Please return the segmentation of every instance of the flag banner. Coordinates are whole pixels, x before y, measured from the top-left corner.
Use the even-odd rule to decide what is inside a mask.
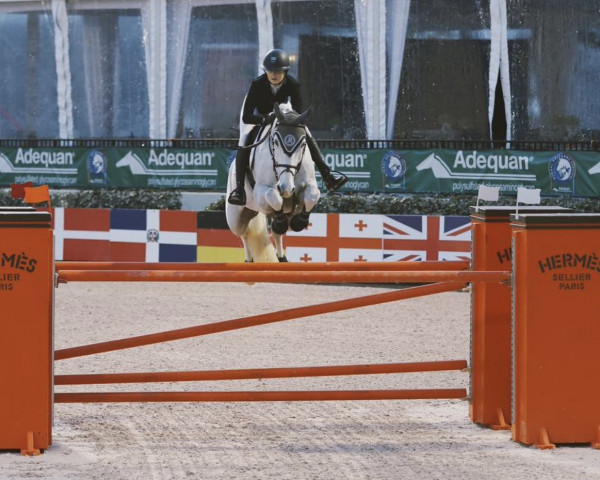
[[[49,189],[48,185],[43,185],[36,187],[24,187],[24,203],[35,204],[47,202],[50,206],[51,204]]]
[[[470,260],[471,256],[471,252],[472,232],[470,218],[461,216],[441,216],[437,217],[440,223],[439,237],[440,241],[440,250],[438,256],[438,260],[450,261],[459,260]]]
[[[228,229],[224,212],[201,212],[113,209],[73,209],[55,208],[54,212],[55,260],[153,262],[244,262],[244,255],[241,240]],[[416,216],[336,214],[312,214],[308,228],[300,232],[290,232],[284,236],[285,253],[290,262],[329,262],[460,260],[470,259],[471,245],[470,217],[457,216]]]
[[[343,172],[349,179],[340,191],[351,193],[364,192],[478,194],[481,184],[498,189],[501,194],[515,196],[519,187],[537,188],[545,196],[600,197],[600,153],[589,151],[452,150],[446,149],[424,150],[356,149],[323,149],[324,160],[330,168]],[[191,191],[226,191],[228,165],[236,152],[225,148],[186,149],[153,146],[134,148],[82,148],[78,147],[0,148],[0,187],[27,183],[57,187],[85,188],[90,187],[183,189]],[[317,174],[317,182],[322,183],[321,177]]]
[[[477,201],[481,200],[495,202],[499,201],[499,191],[500,191],[499,187],[492,187],[485,185],[479,185],[478,192]]]
[[[23,199],[25,196],[25,188],[29,188],[34,187],[34,186],[33,182],[25,182],[27,183],[17,184],[12,184],[11,187],[11,198],[16,199]]]
[[[340,217],[340,237],[381,239],[383,219],[385,217],[381,215],[358,214],[342,214]],[[378,248],[382,248],[380,244]]]
[[[229,230],[224,212],[198,212],[196,221],[197,235],[196,262],[205,263],[219,263],[244,262],[245,258],[241,240]]]
[[[373,219],[371,225],[375,225],[379,222],[378,215],[367,215],[359,216],[348,214],[314,214],[310,216],[318,226],[324,219],[326,223],[325,229],[326,236],[285,235],[284,240],[284,246],[286,250],[291,247],[296,249],[289,251],[294,252],[293,258],[300,258],[307,262],[309,257],[315,261],[315,250],[310,254],[308,248],[325,250],[325,262],[339,262],[341,249],[356,249],[360,250],[371,249],[381,249],[381,238],[373,238],[371,230],[367,230],[364,226],[367,219]],[[358,227],[353,227],[352,222],[358,223]],[[322,227],[319,227],[319,235],[322,235]],[[362,217],[363,223],[359,223]]]
[[[383,261],[383,253],[381,248],[375,249],[349,249],[341,248],[339,254],[339,262],[378,262]]]
[[[466,217],[412,216],[387,216],[384,221],[383,242],[383,261],[428,261],[466,259],[470,258],[471,245],[470,238],[470,219]]]
[[[71,209],[59,207],[54,209],[53,223],[55,246],[55,260],[84,261],[110,261],[110,209]]]
[[[286,236],[301,237],[327,237],[327,214],[319,213],[312,213],[309,217],[309,223],[307,227],[303,230],[299,232],[295,232],[291,230],[286,233]]]
[[[471,254],[471,233],[469,217],[455,216],[440,217],[434,216],[401,216],[338,214],[321,214],[326,218],[328,235],[324,238],[293,235],[286,235],[284,243],[288,260],[309,262],[314,261],[412,261],[435,260],[456,260],[469,259]]]
[[[541,200],[540,189],[531,189],[519,187],[517,191],[517,203],[534,204],[540,204]]]
[[[196,262],[197,235],[196,230],[196,212],[115,209],[111,211],[110,228],[111,254],[116,261],[169,262]]]
[[[297,246],[287,246],[284,251],[289,262],[302,262],[306,263],[313,262],[327,262],[327,249],[325,248]]]
[[[196,262],[197,258],[196,250],[197,246],[197,213],[190,211],[159,211],[158,222],[156,226],[158,237],[155,242],[158,246],[158,258],[160,262]]]

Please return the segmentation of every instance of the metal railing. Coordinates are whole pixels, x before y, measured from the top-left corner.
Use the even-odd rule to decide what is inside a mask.
[[[515,141],[505,142],[485,140],[416,140],[412,139],[380,140],[354,139],[350,140],[336,139],[318,139],[319,146],[326,149],[361,150],[385,149],[396,150],[437,150],[441,149],[458,150],[510,150],[533,151],[600,151],[600,142],[592,140],[584,142],[562,141]],[[204,149],[224,148],[235,149],[238,142],[237,138],[211,138],[209,139],[0,139],[0,148],[155,148]]]

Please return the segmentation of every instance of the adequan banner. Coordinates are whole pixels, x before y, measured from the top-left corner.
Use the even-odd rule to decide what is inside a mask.
[[[353,151],[351,155],[338,151],[334,154],[327,152],[325,158],[331,168],[341,171],[349,176],[347,190],[370,192],[476,194],[480,184],[498,187],[503,194],[514,195],[519,187],[540,188],[543,195],[588,196],[600,196],[600,154],[593,152],[530,152],[506,150],[491,151],[463,150],[394,151],[376,150]]]
[[[323,154],[326,162],[332,169],[345,173],[350,179],[341,192],[437,193],[475,194],[480,184],[499,187],[502,194],[515,195],[518,187],[539,188],[543,196],[553,195],[576,196],[600,196],[600,154],[596,152],[533,152],[506,150],[378,150],[324,150]],[[226,189],[228,167],[235,156],[235,151],[224,149],[125,148],[86,149],[88,148],[0,148],[0,185],[8,186],[14,183],[32,182],[37,185],[47,184],[52,187],[86,188],[94,187],[145,188],[216,191],[222,191]],[[318,185],[323,188],[321,178],[317,173]]]

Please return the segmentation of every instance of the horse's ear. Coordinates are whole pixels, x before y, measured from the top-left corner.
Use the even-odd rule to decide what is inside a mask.
[[[299,115],[295,122],[296,125],[303,125],[305,124],[305,120],[309,118],[311,116],[312,112],[312,107],[309,107],[306,111]]]
[[[278,120],[281,122],[283,121],[284,117],[283,113],[282,113],[280,108],[279,103],[275,103],[274,106],[274,111]]]

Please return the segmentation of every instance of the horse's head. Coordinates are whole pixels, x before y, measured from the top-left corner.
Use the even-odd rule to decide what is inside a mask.
[[[273,165],[277,182],[277,188],[283,198],[289,198],[294,192],[295,177],[301,166],[307,144],[306,139],[307,131],[306,133],[305,121],[310,113],[310,109],[300,114],[290,109],[283,109],[276,103],[273,111],[275,111],[277,120],[274,125],[271,135],[270,147],[273,160]]]

